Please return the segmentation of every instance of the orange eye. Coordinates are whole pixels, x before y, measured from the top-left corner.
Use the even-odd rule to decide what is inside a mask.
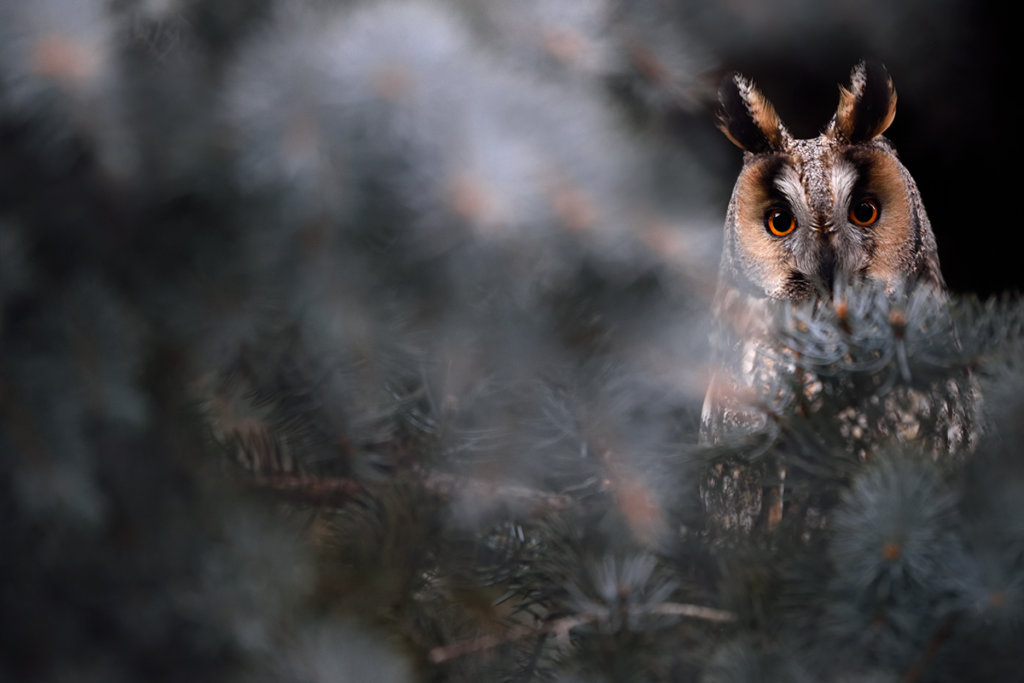
[[[796,221],[792,213],[787,210],[780,208],[772,208],[765,214],[765,224],[768,231],[773,235],[779,237],[783,237],[793,232],[796,226]]]
[[[852,203],[849,213],[850,220],[856,224],[862,226],[870,226],[876,222],[880,213],[880,208],[875,200],[865,198]]]

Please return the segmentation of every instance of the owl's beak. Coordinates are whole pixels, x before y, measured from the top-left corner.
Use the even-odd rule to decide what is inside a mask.
[[[823,244],[819,254],[818,266],[817,273],[819,280],[827,292],[833,292],[837,269],[835,255],[833,250],[830,244]]]

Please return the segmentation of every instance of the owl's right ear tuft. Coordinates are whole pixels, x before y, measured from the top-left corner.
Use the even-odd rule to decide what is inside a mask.
[[[732,142],[741,148],[753,153],[760,153],[781,150],[785,145],[789,135],[775,111],[774,107],[750,80],[739,74],[732,74],[725,79],[719,91],[719,98],[721,106],[718,116],[718,126]]]

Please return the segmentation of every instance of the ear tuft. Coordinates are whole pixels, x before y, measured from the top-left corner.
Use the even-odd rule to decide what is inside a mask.
[[[854,143],[870,140],[884,133],[890,127],[895,115],[897,97],[893,82],[885,67],[879,64],[862,61],[852,69],[848,88],[840,86],[840,101],[831,128],[832,133],[848,142]]]
[[[733,74],[725,79],[719,91],[721,107],[718,117],[718,126],[733,143],[745,150],[755,153],[779,150],[788,142],[789,135],[778,117],[772,104],[756,88],[751,81],[739,74]]]

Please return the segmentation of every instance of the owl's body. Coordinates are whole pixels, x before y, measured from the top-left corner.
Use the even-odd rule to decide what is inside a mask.
[[[715,301],[717,367],[709,386],[702,415],[701,440],[712,445],[764,430],[772,412],[771,403],[811,405],[821,385],[819,378],[799,374],[799,398],[772,395],[784,390],[775,379],[801,372],[791,351],[772,340],[769,328],[774,309],[784,302],[831,302],[834,294],[849,287],[874,286],[889,292],[913,291],[942,303],[946,290],[939,268],[935,240],[914,179],[898,159],[892,146],[882,135],[895,116],[896,93],[885,69],[861,64],[853,69],[849,86],[842,89],[837,111],[821,135],[811,139],[793,139],[768,101],[746,78],[736,75],[722,85],[720,128],[744,153],[744,163],[731,198],[726,219],[723,252]],[[785,462],[746,461],[715,464],[702,484],[702,498],[712,523],[726,529],[772,526],[780,520],[785,504]],[[886,398],[891,419],[877,420],[867,427],[894,438],[914,439],[911,413],[928,413],[928,424],[942,424],[946,433],[938,449],[956,448],[968,430],[952,405],[962,388],[950,386],[951,395],[932,402],[912,390],[894,392]],[[833,416],[854,434],[865,420],[855,405]]]

